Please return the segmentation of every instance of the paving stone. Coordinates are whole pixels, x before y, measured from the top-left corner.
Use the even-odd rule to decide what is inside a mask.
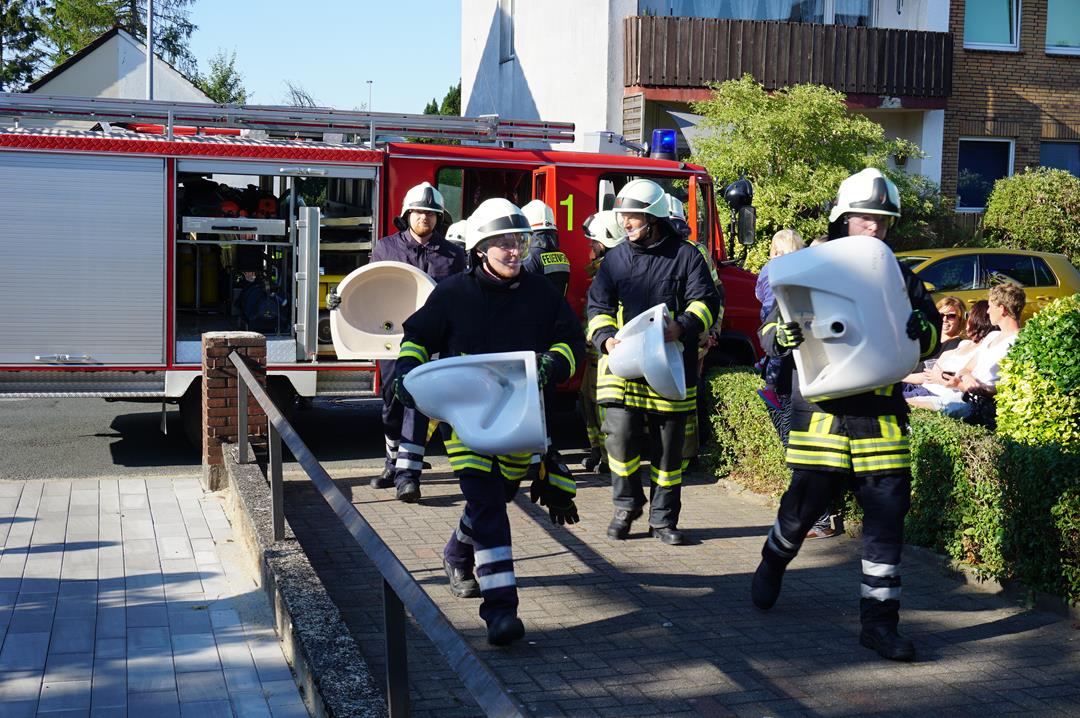
[[[130,716],[145,716],[155,718],[180,718],[179,701],[175,690],[131,693],[128,698],[128,712]]]
[[[0,651],[0,673],[11,671],[37,671],[45,668],[50,636],[49,632],[34,632],[17,634],[9,632]]]
[[[38,709],[39,713],[49,713],[54,711],[75,710],[82,710],[89,711],[91,703],[91,681],[86,679],[81,681],[59,682],[46,682],[42,683]]]
[[[214,700],[226,693],[226,682],[221,670],[215,671],[203,671],[177,674],[177,685],[181,703],[187,702],[191,703]]]

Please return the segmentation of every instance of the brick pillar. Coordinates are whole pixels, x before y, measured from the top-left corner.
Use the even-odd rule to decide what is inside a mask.
[[[217,490],[225,486],[226,480],[223,463],[222,442],[236,442],[239,422],[237,412],[239,378],[229,356],[234,350],[246,359],[248,366],[261,386],[266,388],[266,339],[259,333],[234,331],[230,332],[210,332],[202,334],[202,447],[203,489]],[[253,397],[248,395],[248,432],[255,447],[266,447],[268,433],[266,415]]]

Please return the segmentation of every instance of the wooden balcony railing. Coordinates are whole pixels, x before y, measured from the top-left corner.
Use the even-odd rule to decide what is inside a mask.
[[[950,33],[766,21],[743,21],[680,17],[631,16],[624,20],[625,86],[696,88],[751,74],[769,90],[800,83],[824,84],[847,94],[862,94],[942,98],[951,94],[952,56],[952,37]]]

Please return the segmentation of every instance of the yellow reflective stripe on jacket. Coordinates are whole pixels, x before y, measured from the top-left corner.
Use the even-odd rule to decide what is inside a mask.
[[[626,380],[611,373],[608,367],[609,363],[609,355],[603,354],[598,358],[596,402],[608,401],[623,402],[624,392]]]
[[[878,453],[890,451],[909,451],[909,441],[908,437],[903,437],[899,439],[880,439],[876,438],[862,439],[856,439],[851,441],[851,452],[854,454],[861,454]]]
[[[622,477],[628,477],[633,475],[640,468],[640,457],[635,457],[626,462],[620,461],[609,455],[608,462],[611,472]]]
[[[458,472],[467,469],[472,469],[482,472],[491,472],[493,465],[491,457],[481,455],[474,452],[461,442],[457,437],[456,432],[453,432],[451,438],[445,441],[446,452],[453,471]]]
[[[707,330],[713,325],[714,317],[708,306],[703,302],[699,300],[693,300],[687,307],[686,312],[692,314],[702,322],[703,326],[703,330]]]
[[[553,486],[573,496],[576,496],[576,484],[572,478],[553,472],[547,472],[547,481]]]
[[[867,457],[859,456],[853,456],[854,470],[857,473],[864,473],[874,471],[882,471],[896,469],[906,469],[910,468],[910,453],[879,455]]]
[[[662,487],[669,487],[681,484],[682,478],[682,472],[681,468],[673,471],[664,471],[659,469],[655,466],[650,466],[651,482]]]
[[[806,451],[800,450],[789,446],[786,452],[786,461],[791,464],[814,466],[823,466],[851,470],[851,462],[849,454],[845,452],[821,451],[822,450]]]
[[[872,393],[877,396],[882,396],[891,397],[894,393],[895,385],[886,385],[888,386],[880,387],[876,388]]]
[[[899,425],[898,419],[896,415],[884,415],[879,417],[879,425],[882,438],[896,438],[902,436],[902,431]]]
[[[618,328],[615,317],[608,314],[597,314],[589,320],[586,330],[587,340],[592,341],[593,337],[598,330],[607,327]]]
[[[506,479],[510,481],[519,481],[524,478],[527,473],[530,464],[531,454],[527,453],[515,453],[517,454],[499,455],[497,457],[501,475]]]
[[[920,359],[925,359],[932,355],[938,347],[939,342],[938,327],[931,323],[930,325],[931,337],[926,351],[920,354]]]
[[[832,427],[834,416],[825,412],[812,412],[811,419],[808,429],[809,433],[832,436],[841,436],[828,433]]]
[[[840,435],[823,435],[810,432],[794,431],[789,431],[789,445],[796,446],[825,448],[824,449],[847,451],[850,445],[848,437]]]
[[[687,397],[682,400],[672,400],[664,397],[657,393],[643,380],[626,380],[624,395],[624,403],[627,408],[638,408],[661,413],[677,413],[694,411],[696,407],[696,398],[697,390],[696,386],[687,387]]]
[[[559,354],[565,358],[569,364],[570,368],[570,376],[573,376],[576,372],[576,362],[572,351],[568,344],[564,343],[557,343],[550,347],[549,351]]]
[[[403,341],[399,351],[398,359],[402,359],[407,357],[411,357],[416,359],[423,363],[429,362],[429,351],[423,346],[411,341]]]

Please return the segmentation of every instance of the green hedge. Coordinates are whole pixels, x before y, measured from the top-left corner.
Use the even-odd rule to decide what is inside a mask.
[[[1033,446],[995,435],[983,427],[971,426],[933,412],[918,410],[911,415],[913,498],[906,524],[907,541],[945,554],[972,567],[980,577],[1017,580],[1032,589],[1053,593],[1074,602],[1080,601],[1080,456],[1053,446]],[[715,370],[708,378],[715,440],[709,447],[711,463],[717,473],[760,493],[778,496],[786,489],[789,478],[781,445],[756,390],[764,386],[756,373],[746,367]],[[850,494],[845,502],[845,519],[849,524],[861,518]]]

